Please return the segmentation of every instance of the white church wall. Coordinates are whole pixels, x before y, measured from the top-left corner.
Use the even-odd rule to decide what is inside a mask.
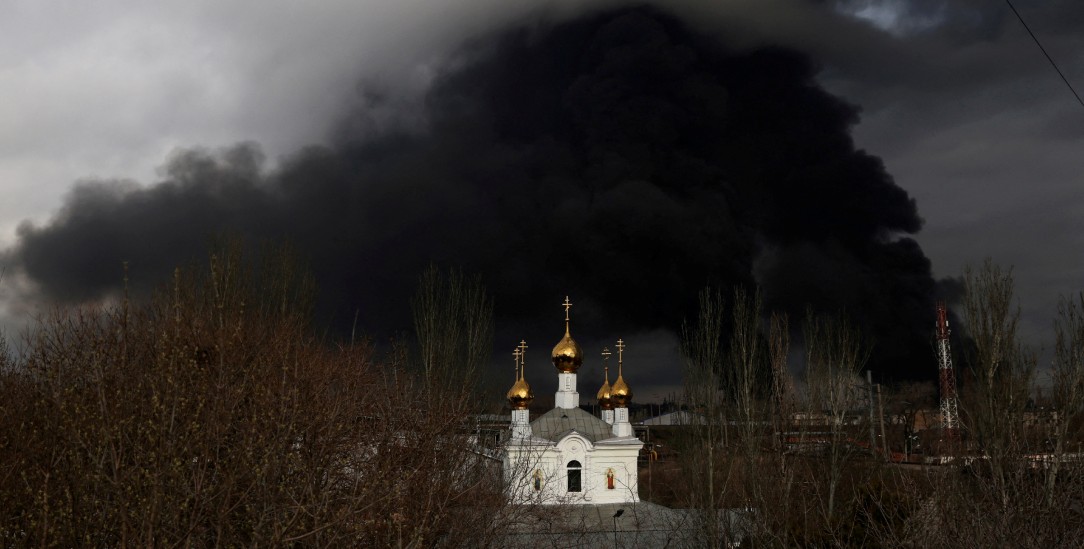
[[[597,446],[592,457],[589,475],[591,479],[591,498],[593,504],[638,502],[638,476],[637,457],[639,446],[612,447]],[[613,479],[613,488],[609,488],[608,473],[612,473]]]
[[[640,444],[625,444],[614,446],[595,445],[585,438],[574,433],[554,445],[548,443],[511,445],[506,450],[505,465],[511,500],[518,503],[555,504],[592,504],[638,502],[637,457]],[[569,464],[572,460],[580,463],[580,492],[569,492]],[[614,488],[609,488],[607,476],[612,471]]]

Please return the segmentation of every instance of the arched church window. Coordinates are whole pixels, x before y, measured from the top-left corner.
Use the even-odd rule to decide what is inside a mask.
[[[581,477],[582,467],[579,461],[573,460],[568,463],[567,468],[567,475],[568,483],[567,492],[581,492]]]
[[[615,486],[615,477],[614,470],[610,467],[606,472],[606,481],[607,489],[613,490]]]
[[[535,469],[533,476],[533,482],[532,480],[533,489],[537,492],[541,490],[542,484],[542,475],[541,470]]]

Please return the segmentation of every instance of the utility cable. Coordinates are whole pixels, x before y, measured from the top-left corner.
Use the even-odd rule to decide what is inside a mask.
[[[1027,31],[1041,51],[1076,98],[1081,105],[1084,106],[1084,101],[1065,76],[1052,58],[1026,23],[1020,14],[1013,5],[1010,0],[1005,0],[1010,8]]]

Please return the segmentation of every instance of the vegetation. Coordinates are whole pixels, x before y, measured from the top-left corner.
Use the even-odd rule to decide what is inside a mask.
[[[409,546],[454,545],[487,540],[492,513],[503,504],[498,474],[482,460],[467,459],[468,448],[449,435],[462,428],[471,409],[467,389],[448,382],[455,372],[442,367],[440,394],[433,391],[434,361],[415,357],[401,344],[379,359],[367,341],[326,342],[315,337],[307,321],[313,286],[284,252],[271,251],[249,261],[234,244],[212,252],[207,264],[177,271],[170,286],[145,305],[124,301],[112,307],[59,311],[43,321],[26,342],[24,356],[16,360],[5,352],[0,392],[0,546],[220,546],[262,545]],[[489,303],[459,278],[444,280],[436,272],[427,274],[415,312],[451,326],[466,316],[471,326],[486,324]],[[478,367],[491,343],[483,326],[459,338],[460,334],[424,335],[422,349],[437,343],[455,368]]]
[[[936,388],[922,384],[901,385],[888,395],[886,405],[876,401],[871,385],[861,376],[870,345],[844,317],[806,316],[798,343],[801,354],[791,351],[786,318],[763,313],[758,295],[736,289],[728,311],[720,291],[704,291],[697,322],[685,328],[682,352],[686,358],[686,405],[704,421],[675,431],[672,440],[680,471],[667,471],[668,478],[685,481],[666,495],[674,506],[700,509],[699,529],[705,546],[724,547],[737,541],[772,547],[1074,547],[1084,538],[1084,459],[1079,450],[1084,439],[1084,293],[1061,302],[1055,328],[1057,338],[1048,399],[1037,386],[1037,356],[1019,342],[1011,272],[989,262],[965,273],[964,317],[969,345],[962,345],[961,411],[965,445],[938,444],[937,418],[928,413],[924,441],[916,432],[917,416],[936,409]],[[744,510],[738,522],[719,509]],[[877,417],[887,408],[889,429]]]
[[[41,320],[16,353],[0,346],[0,544],[5,546],[256,545],[409,546],[498,546],[552,519],[543,510],[508,505],[498,460],[468,443],[473,419],[496,389],[477,386],[493,345],[492,304],[479,280],[431,269],[422,275],[414,301],[415,338],[393,342],[381,353],[366,339],[331,341],[318,336],[309,321],[315,285],[285,250],[268,250],[251,258],[229,243],[217,247],[204,264],[183,268],[148,302],[59,311]],[[961,350],[961,409],[966,438],[941,465],[923,463],[936,439],[922,439],[914,424],[937,400],[932,384],[897,386],[880,403],[862,375],[871,345],[845,316],[807,315],[795,331],[788,318],[765,312],[758,292],[704,290],[698,317],[683,328],[687,409],[702,420],[658,435],[670,448],[640,482],[641,497],[693,511],[681,527],[695,529],[704,547],[724,547],[738,541],[762,547],[1072,547],[1084,538],[1084,483],[1080,447],[1084,426],[1084,293],[1061,301],[1055,326],[1056,344],[1047,397],[1039,396],[1036,356],[1019,343],[1011,273],[989,263],[967,273],[963,312],[971,344]]]

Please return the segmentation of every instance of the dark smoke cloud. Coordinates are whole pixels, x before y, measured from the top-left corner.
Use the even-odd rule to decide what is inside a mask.
[[[302,150],[268,173],[256,145],[244,144],[223,152],[189,151],[169,160],[163,181],[144,189],[110,181],[77,185],[60,214],[44,227],[23,226],[9,256],[49,299],[80,302],[117,291],[121,261],[129,260],[133,280],[157,281],[175,265],[202,254],[211,235],[225,233],[291,241],[314,270],[321,285],[321,312],[334,325],[347,327],[358,310],[363,328],[384,333],[408,327],[408,300],[421,270],[431,261],[480,273],[497,298],[499,323],[520,327],[560,314],[555,305],[566,293],[577,298],[577,323],[586,331],[676,329],[694,308],[697,292],[705,285],[762,284],[769,306],[800,316],[807,302],[822,312],[843,309],[863,323],[877,340],[871,368],[897,378],[927,377],[932,370],[928,330],[936,285],[926,256],[910,237],[922,226],[913,200],[893,182],[878,159],[854,147],[850,134],[858,109],[818,87],[815,64],[801,53],[773,47],[732,52],[655,8],[631,8],[595,13],[557,24],[531,24],[481,39],[466,47],[432,85],[419,112],[403,118],[424,120],[424,129],[371,131],[363,111],[343,121],[337,146]]]

